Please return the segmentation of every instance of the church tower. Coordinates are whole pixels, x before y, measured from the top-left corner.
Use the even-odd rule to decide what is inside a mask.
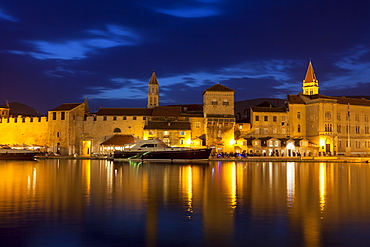
[[[316,78],[312,64],[311,60],[310,62],[306,73],[305,79],[303,81],[302,91],[303,95],[315,95],[319,93],[318,81]]]
[[[148,85],[148,103],[147,107],[149,108],[153,108],[157,106],[159,106],[159,85],[156,76],[155,72],[153,70],[153,72]]]

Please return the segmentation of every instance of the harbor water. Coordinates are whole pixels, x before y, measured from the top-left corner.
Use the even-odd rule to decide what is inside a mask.
[[[33,161],[0,161],[0,246],[316,246],[370,246],[370,164],[362,163],[266,162],[249,162],[217,161],[194,163],[117,162],[105,160],[44,159]]]

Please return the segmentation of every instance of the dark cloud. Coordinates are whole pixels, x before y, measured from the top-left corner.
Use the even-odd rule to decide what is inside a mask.
[[[299,93],[308,62],[311,58],[320,84],[320,93],[362,95],[370,82],[369,50],[370,32],[369,2],[364,0],[354,1],[298,1],[188,0],[172,1],[168,0],[120,1],[75,0],[35,1],[12,0],[0,2],[0,30],[2,34],[0,41],[0,100],[25,103],[43,112],[65,102],[81,102],[86,95],[95,106],[146,107],[147,84],[154,68],[160,82],[161,104],[202,103],[201,97],[203,90],[219,82],[236,90],[237,100],[259,97],[283,97],[288,93]]]

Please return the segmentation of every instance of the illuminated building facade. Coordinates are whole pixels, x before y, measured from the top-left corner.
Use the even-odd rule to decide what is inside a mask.
[[[48,116],[36,117],[20,115],[11,116],[8,104],[0,107],[0,144],[43,146],[46,151],[63,155],[74,155],[89,156],[97,154],[109,154],[123,145],[122,140],[129,140],[125,136],[130,136],[136,139],[160,139],[171,146],[199,148],[204,147],[214,147],[216,152],[236,152],[269,156],[366,155],[370,155],[370,99],[324,96],[319,93],[318,81],[310,61],[302,87],[302,92],[297,95],[288,95],[285,107],[278,107],[264,103],[248,108],[248,121],[236,121],[234,109],[234,90],[218,83],[203,91],[203,105],[194,104],[165,106],[159,106],[159,85],[154,71],[148,84],[148,108],[101,108],[95,113],[90,113],[87,100],[82,103],[73,103],[63,104],[48,112]]]

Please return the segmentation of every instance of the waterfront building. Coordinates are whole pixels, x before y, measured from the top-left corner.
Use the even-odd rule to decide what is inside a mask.
[[[40,116],[36,114],[12,114],[9,104],[0,106],[0,143],[15,146],[33,146],[44,147],[44,151],[61,155],[75,155],[86,156],[108,154],[137,139],[159,139],[171,146],[200,148],[205,147],[213,147],[215,152],[234,152],[257,155],[272,156],[365,155],[370,155],[370,99],[326,96],[319,94],[319,86],[312,63],[310,61],[302,86],[302,92],[296,95],[288,95],[285,102],[275,99],[277,106],[265,100],[257,105],[235,111],[234,90],[218,83],[203,91],[203,104],[159,106],[159,84],[154,71],[148,83],[148,108],[100,108],[97,112],[91,113],[86,99],[81,103],[69,103],[63,104],[49,111],[47,116]]]

